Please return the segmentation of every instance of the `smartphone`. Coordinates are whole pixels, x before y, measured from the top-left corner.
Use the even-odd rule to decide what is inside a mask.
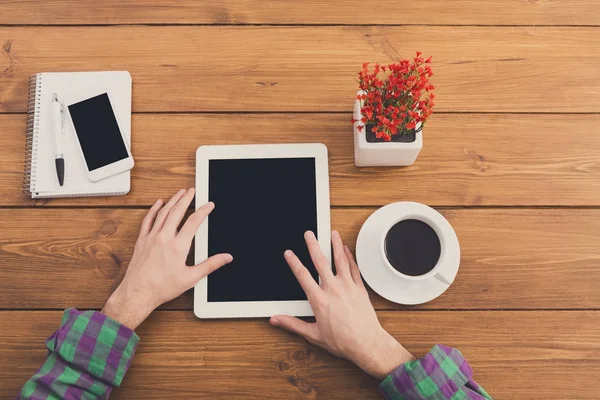
[[[92,181],[97,181],[122,172],[132,169],[134,165],[134,161],[126,141],[123,135],[123,131],[115,114],[108,90],[79,97],[64,99],[64,105],[76,136],[84,161],[88,178]]]

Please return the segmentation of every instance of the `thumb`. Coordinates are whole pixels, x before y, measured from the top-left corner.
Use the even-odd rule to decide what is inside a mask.
[[[284,315],[272,316],[269,322],[272,326],[278,327],[296,334],[303,337],[309,341],[313,343],[317,341],[318,337],[318,329],[315,323],[308,323],[299,319],[295,317]]]
[[[193,278],[192,287],[196,284],[211,273],[215,271],[221,267],[232,262],[233,258],[230,254],[224,253],[222,254],[218,254],[210,257],[204,261],[189,268],[191,268],[193,272],[192,274]]]

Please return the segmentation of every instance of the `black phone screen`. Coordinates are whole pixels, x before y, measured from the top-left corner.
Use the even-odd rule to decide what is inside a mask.
[[[69,111],[89,172],[97,169],[127,158],[128,154],[109,98],[107,92],[99,95],[68,106]]]

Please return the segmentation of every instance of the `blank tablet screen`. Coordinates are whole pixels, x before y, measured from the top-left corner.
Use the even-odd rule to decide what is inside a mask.
[[[311,261],[304,239],[304,232],[310,230],[317,234],[316,185],[315,158],[284,158],[280,159],[247,159],[209,160],[209,200],[214,202],[216,207],[209,217],[208,234],[208,254],[229,253],[233,255],[234,261],[211,274],[208,278],[208,302],[280,301],[293,300],[306,300],[306,296],[284,259],[283,253],[287,249],[293,250],[317,281],[318,275]]]

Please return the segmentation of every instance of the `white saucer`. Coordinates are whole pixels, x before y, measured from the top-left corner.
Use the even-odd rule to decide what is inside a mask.
[[[369,286],[377,293],[388,300],[399,304],[412,305],[426,303],[438,297],[445,292],[453,281],[458,271],[460,260],[460,250],[457,236],[448,221],[437,211],[423,204],[411,202],[397,202],[385,206],[375,211],[364,223],[359,233],[356,248],[357,261],[362,275]],[[382,242],[385,234],[393,224],[406,219],[416,219],[425,222],[435,230],[440,240],[441,250],[440,258],[435,268],[423,278],[404,277],[390,266],[384,254]]]

